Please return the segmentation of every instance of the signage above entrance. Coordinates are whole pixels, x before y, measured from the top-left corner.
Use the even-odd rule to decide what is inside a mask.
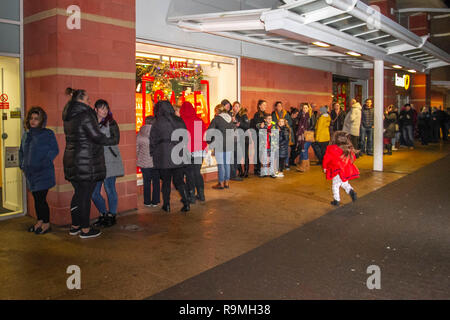
[[[403,87],[406,90],[408,90],[410,86],[410,75],[408,75],[406,74],[401,77],[400,78],[396,72],[395,77],[395,85],[399,87]]]

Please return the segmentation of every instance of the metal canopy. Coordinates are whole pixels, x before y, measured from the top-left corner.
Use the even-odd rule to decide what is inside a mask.
[[[176,24],[184,30],[192,32],[203,32],[243,41],[267,46],[291,52],[296,55],[315,56],[349,64],[357,68],[373,68],[372,60],[383,60],[388,65],[399,65],[406,69],[412,69],[423,72],[433,68],[444,66],[450,64],[450,58],[449,54],[428,42],[426,37],[420,37],[360,1],[354,0],[293,0],[275,9],[268,8],[252,10],[246,10],[173,17],[169,17],[168,21]],[[311,44],[318,41],[330,45],[324,48]],[[360,54],[360,56],[350,56],[349,52]]]

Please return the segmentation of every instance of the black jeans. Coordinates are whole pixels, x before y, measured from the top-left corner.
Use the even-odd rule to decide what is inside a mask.
[[[187,188],[190,192],[195,192],[196,189],[198,193],[199,193],[201,189],[204,189],[204,182],[203,177],[201,173],[201,169],[203,160],[202,156],[197,158],[192,158],[191,163],[191,165],[188,165],[185,169],[186,180]]]
[[[150,168],[141,168],[143,176],[144,202],[145,205],[152,205],[150,204],[156,205],[160,203],[160,174],[158,169]]]
[[[75,191],[71,202],[71,206],[72,226],[79,226],[86,229],[90,227],[90,212],[92,195],[95,188],[97,184],[97,181],[70,181]]]
[[[179,167],[181,168],[165,169],[160,169],[160,173],[162,180],[162,187],[163,199],[164,205],[170,204],[170,198],[172,179],[176,189],[177,189],[180,194],[184,203],[187,204],[187,188],[184,182],[185,167]]]
[[[48,192],[48,188],[47,190],[43,190],[32,192],[32,193],[34,200],[36,213],[38,221],[42,221],[46,224],[49,223],[50,219],[50,212],[48,204],[46,200],[46,199]]]
[[[314,142],[312,145],[314,152],[320,163],[322,163],[326,150],[326,149],[329,144],[329,142]]]
[[[282,172],[283,172],[286,167],[286,158],[284,157],[282,158],[281,156],[279,159],[279,171]]]
[[[350,139],[352,143],[355,150],[358,150],[359,148],[359,136],[356,136],[350,135]]]

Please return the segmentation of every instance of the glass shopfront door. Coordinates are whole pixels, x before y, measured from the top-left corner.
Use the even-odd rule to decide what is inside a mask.
[[[22,174],[19,165],[18,153],[21,141],[21,136],[23,125],[21,110],[20,62],[20,58],[0,56],[0,111],[1,115],[0,126],[0,157],[1,161],[0,176],[0,218],[17,214],[23,212],[23,199]]]

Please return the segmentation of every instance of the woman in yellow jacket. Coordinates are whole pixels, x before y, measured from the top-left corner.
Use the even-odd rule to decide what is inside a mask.
[[[312,145],[314,151],[319,161],[319,165],[321,164],[327,147],[329,143],[330,139],[330,131],[329,129],[331,121],[331,118],[328,113],[328,108],[329,107],[325,106],[319,109],[321,114],[316,124],[315,131],[315,141]]]

